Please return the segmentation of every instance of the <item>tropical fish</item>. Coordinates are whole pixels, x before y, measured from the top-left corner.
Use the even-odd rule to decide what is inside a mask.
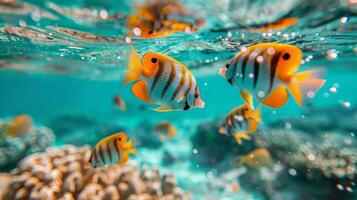
[[[161,112],[176,110],[187,110],[193,107],[200,108],[204,108],[204,103],[200,96],[200,94],[196,80],[192,74],[183,64],[172,58],[163,54],[152,52],[146,52],[143,56],[141,61],[138,54],[133,48],[129,57],[129,58],[128,68],[124,75],[124,83],[129,83],[133,81],[137,81],[133,85],[131,90],[136,97],[145,102],[160,105],[160,107],[154,110]]]
[[[129,30],[128,35],[133,36],[134,35],[143,38],[151,38],[164,37],[172,35],[176,32],[180,32],[191,33],[199,29],[203,25],[205,21],[202,19],[193,20],[191,19],[188,21],[195,21],[193,22],[184,21],[183,18],[188,18],[187,9],[178,2],[180,1],[153,1],[143,6],[139,6],[133,7],[137,10],[137,14],[129,16],[127,22],[127,26]]]
[[[302,105],[305,97],[313,97],[317,91],[324,85],[325,80],[319,78],[321,75],[321,70],[311,70],[297,73],[302,57],[302,51],[297,47],[292,45],[276,43],[261,43],[243,49],[228,62],[225,67],[221,68],[219,72],[222,76],[226,78],[229,83],[239,89],[242,97],[249,105],[253,105],[252,96],[266,106],[274,108],[280,108],[288,101],[288,90],[296,101],[298,105]]]
[[[113,100],[114,105],[118,107],[120,110],[125,111],[126,109],[126,105],[124,101],[121,97],[122,96],[116,95]]]
[[[259,148],[257,149],[256,149],[246,155],[242,157],[240,157],[239,164],[240,165],[244,164],[252,168],[256,168],[255,169],[267,166],[270,166],[273,162],[271,156],[269,152],[266,148]]]
[[[92,151],[89,161],[92,167],[96,168],[97,167],[101,167],[112,163],[117,164],[123,165],[124,164],[129,160],[129,154],[136,154],[136,151],[131,140],[127,141],[127,137],[125,133],[121,132],[107,137],[101,140],[97,143]]]
[[[160,123],[156,125],[153,129],[154,132],[159,135],[161,141],[162,140],[163,140],[171,138],[175,136],[176,134],[176,128],[169,122],[160,122]]]
[[[15,117],[9,124],[4,125],[3,129],[4,129],[5,134],[9,136],[14,137],[18,136],[27,132],[32,128],[32,120],[30,116],[23,114],[25,115],[20,115]]]
[[[292,26],[298,22],[298,19],[294,17],[288,17],[290,18],[285,18],[281,19],[269,24],[267,24],[263,26],[247,30],[250,32],[266,32],[271,31],[282,30],[288,28]]]
[[[250,105],[246,104],[244,104],[244,105],[236,107],[231,111],[229,113],[225,119],[223,125],[219,130],[220,133],[225,134],[233,135],[238,144],[242,144],[242,139],[248,140],[251,138],[247,135],[256,131],[258,127],[259,122],[261,121],[260,110],[261,109],[254,110]]]

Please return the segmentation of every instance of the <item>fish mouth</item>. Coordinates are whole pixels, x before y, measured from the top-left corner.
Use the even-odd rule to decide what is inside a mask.
[[[195,98],[195,107],[198,108],[204,108],[205,107],[205,103],[201,98],[197,98],[196,100]]]

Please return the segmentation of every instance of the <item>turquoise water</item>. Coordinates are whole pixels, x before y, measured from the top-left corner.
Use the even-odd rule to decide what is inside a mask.
[[[357,165],[357,150],[354,132],[357,128],[356,106],[357,102],[357,81],[357,4],[350,0],[305,1],[301,0],[274,0],[266,1],[234,0],[214,1],[208,0],[182,1],[193,17],[206,19],[204,26],[192,34],[176,33],[168,37],[148,39],[127,36],[126,20],[128,15],[134,13],[133,5],[142,5],[142,1],[122,1],[118,0],[96,1],[92,0],[72,1],[39,1],[0,1],[0,118],[8,118],[24,113],[31,116],[36,125],[45,125],[54,131],[56,138],[54,146],[69,144],[80,146],[88,144],[92,146],[100,139],[122,128],[137,145],[138,153],[131,161],[161,168],[165,172],[174,174],[180,187],[192,194],[193,199],[301,199],[294,191],[283,186],[273,188],[282,196],[272,196],[265,188],[261,189],[240,176],[224,179],[224,174],[236,169],[248,170],[245,174],[254,173],[255,169],[236,167],[234,157],[245,155],[252,148],[214,141],[219,133],[208,140],[203,146],[193,139],[200,130],[199,125],[205,122],[217,123],[233,108],[243,103],[238,91],[227,83],[218,73],[218,69],[223,66],[244,46],[265,42],[277,42],[295,45],[303,51],[303,63],[299,70],[322,68],[326,71],[324,87],[310,100],[300,108],[290,96],[288,103],[281,109],[262,108],[263,123],[260,128],[261,135],[278,128],[271,124],[279,124],[295,131],[295,127],[287,119],[299,121],[300,126],[313,128],[322,134],[336,134],[351,141],[347,146],[352,148],[353,168]],[[150,51],[160,52],[175,58],[187,66],[195,76],[203,99],[206,103],[205,108],[163,113],[152,111],[156,106],[139,101],[130,91],[130,86],[120,84],[127,63],[128,51],[132,46],[141,54]],[[354,193],[334,186],[339,183],[350,186],[356,191],[357,172],[353,177],[319,179],[309,182],[303,177],[294,180],[300,191],[305,191],[311,199],[335,199],[341,195],[345,199],[357,198]],[[177,136],[168,141],[158,142],[151,130],[154,125],[163,120],[170,121],[178,130]],[[287,17],[297,17],[299,22],[286,29],[254,34],[248,30]],[[225,158],[210,164],[202,161],[211,159],[210,146],[223,145],[211,150],[221,151]],[[127,109],[124,113],[113,105],[114,95],[120,95],[126,103]],[[328,187],[320,182],[331,181],[332,188],[327,196],[316,196],[318,188]],[[320,118],[333,118],[331,128],[321,127]],[[163,159],[165,152],[178,159],[168,165]],[[229,189],[232,181],[239,181],[240,192],[233,192]],[[303,188],[310,184],[317,190],[306,192]],[[274,147],[271,152],[276,163],[280,163],[279,156],[274,157]],[[333,123],[344,123],[338,128]],[[307,135],[317,135],[306,130]],[[4,171],[10,171],[16,164]],[[306,117],[311,120],[298,120]]]

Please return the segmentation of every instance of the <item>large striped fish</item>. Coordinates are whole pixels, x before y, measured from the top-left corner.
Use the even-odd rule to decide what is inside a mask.
[[[298,47],[291,45],[275,43],[261,43],[243,49],[230,60],[226,65],[226,66],[220,69],[220,74],[226,78],[230,84],[238,88],[240,91],[243,98],[248,104],[253,105],[252,98],[253,97],[268,107],[277,108],[282,107],[287,101],[288,97],[287,88],[297,103],[301,106],[305,97],[313,97],[318,89],[322,87],[325,82],[323,79],[319,79],[320,75],[320,70],[312,70],[296,73],[300,65],[302,57],[302,52]]]
[[[136,81],[132,87],[132,92],[135,96],[143,101],[160,105],[160,107],[154,110],[161,112],[176,110],[187,110],[193,107],[200,108],[204,108],[204,103],[200,96],[196,80],[190,71],[182,64],[176,60],[160,53],[148,52],[144,54],[141,61],[137,52],[133,48],[129,57],[128,69],[124,75],[124,82],[129,83],[133,81]]]
[[[241,144],[243,139],[249,140],[251,138],[247,135],[254,132],[257,130],[259,122],[261,121],[260,110],[261,109],[253,110],[253,109],[250,105],[246,104],[239,106],[230,111],[224,121],[222,126],[219,130],[220,133],[225,134],[233,135],[238,144]]]
[[[135,147],[134,149],[132,141],[127,141],[127,137],[125,133],[121,132],[107,137],[101,140],[97,143],[92,151],[89,161],[92,167],[96,168],[97,167],[101,167],[112,163],[121,165],[126,163],[127,162],[129,158],[129,154],[135,154],[136,152]]]

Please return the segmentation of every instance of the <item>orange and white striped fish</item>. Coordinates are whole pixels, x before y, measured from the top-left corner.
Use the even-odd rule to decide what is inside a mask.
[[[92,151],[89,161],[92,167],[96,168],[97,167],[102,167],[109,164],[118,164],[122,165],[126,163],[129,159],[129,154],[136,154],[136,151],[131,140],[127,141],[127,137],[125,133],[121,132],[107,137],[101,140],[97,143]]]
[[[256,131],[258,127],[258,125],[261,121],[260,109],[258,109],[254,111],[252,107],[248,104],[244,104],[235,108],[231,111],[229,113],[225,119],[223,124],[221,128],[219,130],[220,133],[225,134],[233,135],[238,144],[242,144],[242,139],[249,140],[250,138],[248,134],[252,133]]]
[[[176,128],[169,122],[160,122],[153,128],[153,132],[154,132],[159,135],[160,140],[165,140],[171,138],[175,136],[177,131],[176,132]]]
[[[221,68],[219,73],[228,80],[229,83],[239,89],[242,97],[248,104],[253,105],[252,96],[266,106],[274,108],[280,108],[288,101],[288,90],[296,101],[298,105],[302,105],[303,101],[305,97],[313,97],[317,91],[324,85],[325,80],[319,78],[321,70],[312,70],[296,73],[300,65],[302,58],[302,51],[297,47],[292,45],[276,43],[261,43],[243,49],[228,62],[225,67]]]
[[[124,75],[124,83],[129,83],[133,81],[136,81],[132,87],[132,93],[138,98],[146,102],[159,105],[161,106],[154,111],[162,112],[176,110],[187,110],[194,107],[197,108],[204,108],[204,103],[200,96],[200,94],[196,80],[190,71],[182,64],[176,60],[168,56],[159,53],[151,52],[146,52],[143,56],[141,61],[138,54],[134,49],[132,49],[127,70]]]

